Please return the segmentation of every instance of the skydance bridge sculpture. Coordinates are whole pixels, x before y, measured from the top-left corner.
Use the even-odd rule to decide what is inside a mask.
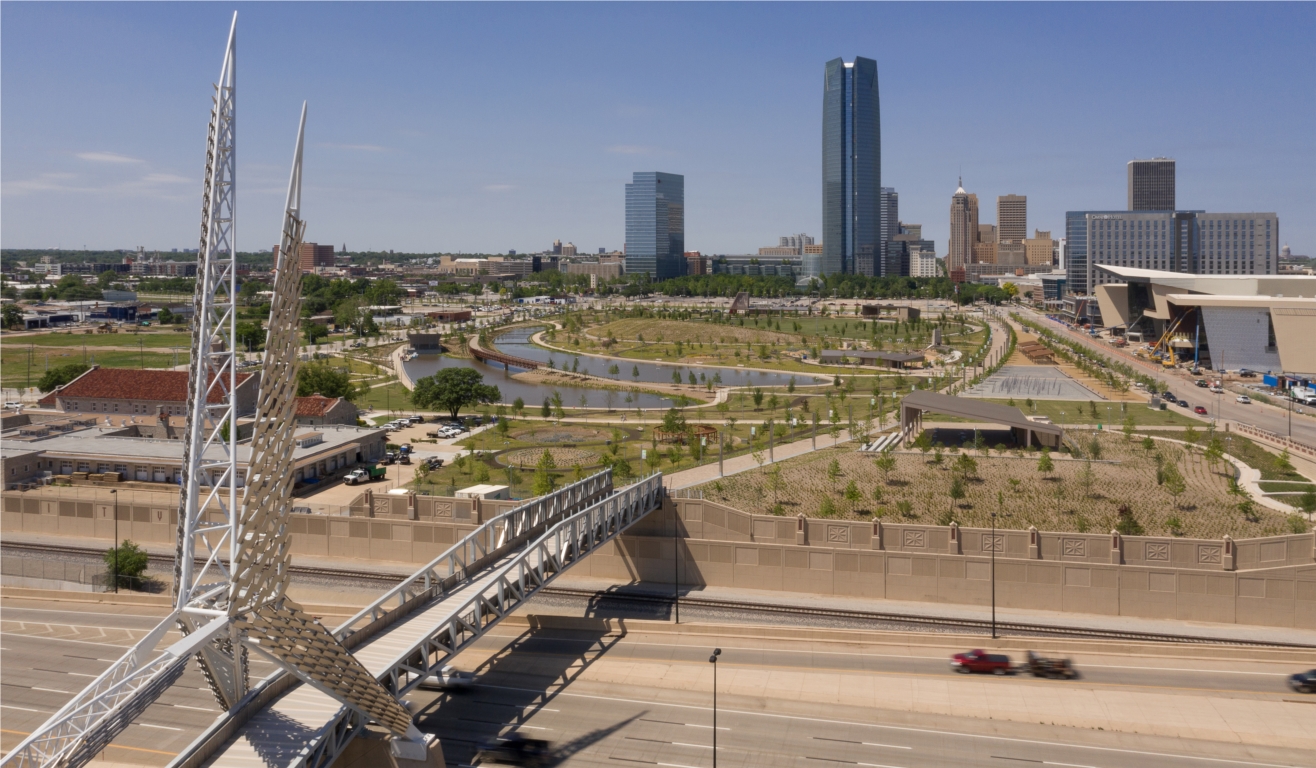
[[[224,713],[171,764],[182,767],[209,765],[328,766],[370,722],[389,731],[389,759],[396,765],[442,759],[437,744],[420,733],[400,699],[562,572],[662,503],[661,474],[616,492],[607,470],[492,518],[336,630],[329,631],[288,598],[289,534],[301,273],[298,255],[305,228],[300,201],[306,108],[303,104],[286,200],[250,457],[245,478],[237,462],[236,215],[236,13],[215,92],[208,136],[174,585],[172,613],[5,757],[4,766],[80,766],[90,761],[182,675],[190,656],[195,658]],[[247,658],[252,650],[270,659],[280,670],[251,686]],[[165,635],[177,627],[183,638],[160,650]]]

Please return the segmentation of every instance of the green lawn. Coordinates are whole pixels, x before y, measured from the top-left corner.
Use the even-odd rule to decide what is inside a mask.
[[[1027,415],[1045,415],[1055,424],[1101,424],[1106,429],[1117,430],[1121,428],[1126,417],[1131,416],[1136,426],[1191,426],[1204,431],[1205,422],[1171,408],[1162,411],[1153,410],[1143,403],[1095,401],[1096,417],[1093,416],[1090,401],[1068,401],[1034,400],[1031,408],[1024,399],[1016,399],[1013,404]],[[997,404],[1010,405],[1010,400],[985,400]],[[926,417],[930,420],[940,421],[943,417],[939,415]]]
[[[35,348],[31,356],[30,379],[28,364],[28,348],[6,343],[0,351],[0,385],[7,387],[22,387],[30,385],[35,386],[44,373],[47,365],[52,368],[74,362],[100,365],[104,367],[137,368],[171,368],[175,363],[174,353],[147,352],[87,349],[85,360],[82,348]],[[189,354],[185,348],[178,351],[177,362],[181,366],[189,361]]]
[[[144,329],[138,333],[123,331],[116,333],[55,332],[20,336],[5,337],[6,346],[19,346],[34,345],[38,347],[102,347],[109,346],[159,348],[179,347],[183,349],[191,349],[191,334],[185,331],[158,331],[151,329]]]
[[[397,382],[384,386],[373,388],[366,395],[358,397],[354,402],[359,409],[373,408],[379,410],[405,411],[409,413],[413,410],[410,404],[410,391]]]

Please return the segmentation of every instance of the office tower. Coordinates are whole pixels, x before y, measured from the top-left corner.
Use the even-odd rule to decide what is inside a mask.
[[[880,230],[879,251],[881,255],[880,268],[875,268],[873,274],[880,276],[886,276],[886,253],[887,243],[900,233],[899,228],[898,194],[894,188],[882,187],[880,191]]]
[[[976,239],[972,247],[972,259],[970,263],[997,264],[997,225],[985,224],[979,224],[975,227]]]
[[[559,238],[555,240],[552,247],[552,254],[557,255],[562,255],[562,244]]]
[[[1269,275],[1278,273],[1278,219],[1275,213],[1209,213],[1198,211],[1081,211],[1067,213],[1066,267],[1069,291],[1088,294],[1099,284],[1121,280],[1097,267],[1107,265],[1209,275]]]
[[[825,63],[822,133],[823,253],[817,268],[820,274],[846,273],[873,274],[880,251],[880,179],[881,175],[880,116],[876,61],[858,57],[851,64],[839,58]]]
[[[1176,209],[1175,168],[1175,160],[1165,158],[1156,158],[1148,160],[1134,160],[1127,163],[1128,183],[1128,211],[1172,211]]]
[[[1026,263],[1030,265],[1046,265],[1054,263],[1056,241],[1052,239],[1049,231],[1036,230],[1033,237],[1023,241],[1025,249]]]
[[[1021,243],[1027,236],[1026,196],[1012,195],[997,196],[997,243]]]
[[[898,229],[898,234],[905,234],[912,235],[917,239],[922,239],[922,224],[908,224],[903,222],[899,222]]]
[[[905,233],[896,235],[886,243],[885,264],[884,276],[896,277],[901,276],[920,276],[915,274],[916,260],[920,253],[932,254],[935,259],[935,241],[925,240],[918,235]]]
[[[626,274],[648,274],[652,280],[663,280],[684,275],[688,265],[684,256],[684,179],[682,175],[658,172],[634,172],[632,183],[626,185]]]
[[[795,249],[797,254],[801,252],[804,246],[816,244],[814,238],[804,233],[793,235],[779,237],[779,247]]]
[[[298,253],[299,263],[302,273],[314,273],[318,267],[335,267],[335,253],[332,245],[319,245],[315,243],[301,243]],[[279,246],[275,245],[273,250],[274,260],[277,264],[279,253]]]
[[[973,246],[977,238],[977,222],[976,195],[971,195],[964,190],[961,179],[960,184],[953,196],[950,211],[950,234],[946,266],[948,270],[961,270],[965,265],[973,262]]]

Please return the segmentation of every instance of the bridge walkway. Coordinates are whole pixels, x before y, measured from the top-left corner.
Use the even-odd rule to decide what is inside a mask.
[[[337,629],[334,633],[390,692],[401,698],[562,572],[662,503],[661,474],[657,474],[620,491],[612,492],[610,473],[605,472],[563,489],[558,495],[593,481],[593,486],[576,490],[569,499],[540,500],[539,525],[529,526],[531,518],[513,511],[485,524],[493,531],[499,520],[512,516],[486,556],[466,559],[469,565],[449,558],[450,575],[446,575],[440,557]],[[199,766],[327,766],[364,727],[364,719],[329,695],[277,673],[256,686],[243,707],[222,717],[171,764],[180,768]]]

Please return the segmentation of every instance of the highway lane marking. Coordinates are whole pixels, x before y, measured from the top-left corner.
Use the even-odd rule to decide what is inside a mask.
[[[808,756],[805,755],[806,759],[829,762],[852,765],[863,766],[870,768],[903,768],[899,766],[893,766],[881,764],[874,764],[854,761]]]
[[[1188,760],[1195,760],[1240,765],[1259,766],[1263,768],[1303,768],[1299,766],[1197,756],[1179,755],[1179,754],[1077,744],[989,735],[963,733],[943,730],[839,720],[763,712],[737,710],[723,707],[719,711],[733,714],[849,726],[858,726],[916,733],[1041,745],[1051,747],[1078,749]],[[710,707],[638,700],[562,691],[558,691],[553,695],[636,704],[644,706],[661,706],[710,712]],[[509,686],[486,685],[487,687],[521,692],[544,693],[535,689],[527,689]]]
[[[50,637],[18,633],[4,632],[0,632],[0,636],[11,637],[16,637],[35,640],[63,642],[104,646],[128,649],[134,647],[130,645],[80,640],[56,637]]]
[[[151,728],[172,730],[173,731],[181,731],[184,729],[169,726],[146,723],[131,723],[134,725]]]
[[[209,708],[198,707],[178,704],[166,704],[176,708],[181,708],[210,713],[216,712],[216,710]]]
[[[764,653],[779,653],[842,656],[869,658],[890,658],[949,663],[949,657],[936,656],[931,657],[903,654],[888,654],[811,650],[778,649],[774,648],[722,646],[724,650],[735,650]],[[1179,668],[1173,668],[1096,664],[1084,664],[1082,668],[1106,668],[1151,671],[1176,671],[1180,672],[1215,673],[1272,676],[1288,676],[1289,673]],[[669,643],[661,643],[638,641],[627,641],[623,639],[622,644],[662,647],[672,649],[688,648],[699,650],[696,646],[675,646]],[[542,642],[554,642],[557,638],[533,638],[532,640]],[[491,635],[497,637],[506,637],[513,639],[521,635]],[[1263,662],[1275,664],[1286,664],[1286,662]]]
[[[81,616],[94,615],[112,617],[120,617],[154,619],[158,622],[160,619],[167,618],[169,614],[167,613],[156,616],[87,611],[80,611],[60,609],[46,609],[22,607],[13,606],[5,610],[6,612],[15,611],[45,612],[64,613],[73,613]],[[21,621],[21,619],[10,619],[12,620]]]
[[[53,712],[49,711],[9,705],[0,704],[0,708],[9,709],[37,713],[53,714]]]
[[[72,694],[73,692],[56,689],[52,689],[33,686],[32,685],[31,690],[60,693],[65,694]]]
[[[639,718],[639,721],[665,724],[678,725],[687,727],[691,727],[711,729],[713,727],[705,725],[656,720],[644,718]],[[717,730],[729,731],[730,727],[717,727]]]
[[[86,660],[92,660],[102,662],[114,662],[119,660],[117,659],[105,659],[101,658],[80,656],[68,654],[62,654],[67,658],[74,658]]]
[[[895,745],[840,739],[821,737],[811,737],[816,740],[837,742],[842,743],[856,744],[869,746],[910,750],[914,748],[907,746]]]
[[[482,704],[512,708],[524,709],[534,706],[532,705],[523,705],[507,704],[482,700],[474,700],[473,698],[472,703]],[[542,708],[537,708],[535,712],[561,712],[558,709]]]
[[[1236,695],[1241,694],[1257,696],[1279,695],[1279,692],[1236,689],[1159,685],[1131,682],[1108,682],[1083,679],[1073,684],[1094,690],[1098,687],[1107,688],[1131,688],[1153,690],[1188,691],[1194,693],[1216,693]],[[810,668],[808,672],[863,674],[878,676],[890,676],[944,679],[947,675],[940,673],[917,672],[898,670],[857,670],[822,668]],[[722,661],[723,664],[738,668],[793,669],[798,671],[798,667],[786,664]],[[622,661],[641,661],[650,663],[694,665],[698,666],[700,660],[662,659],[622,659]],[[539,651],[519,651],[524,655],[545,655],[570,656],[574,654],[554,653]],[[1002,676],[981,675],[971,679],[994,680],[997,684],[1006,682]],[[1034,683],[1040,686],[1049,685],[1048,681],[1037,678],[1019,677],[1026,683]]]
[[[176,757],[178,753],[164,751],[144,748],[121,745],[111,743],[106,745],[105,749],[111,748],[158,754]],[[13,730],[0,728],[0,732],[17,735],[25,737],[31,735],[30,732],[24,732]]]

